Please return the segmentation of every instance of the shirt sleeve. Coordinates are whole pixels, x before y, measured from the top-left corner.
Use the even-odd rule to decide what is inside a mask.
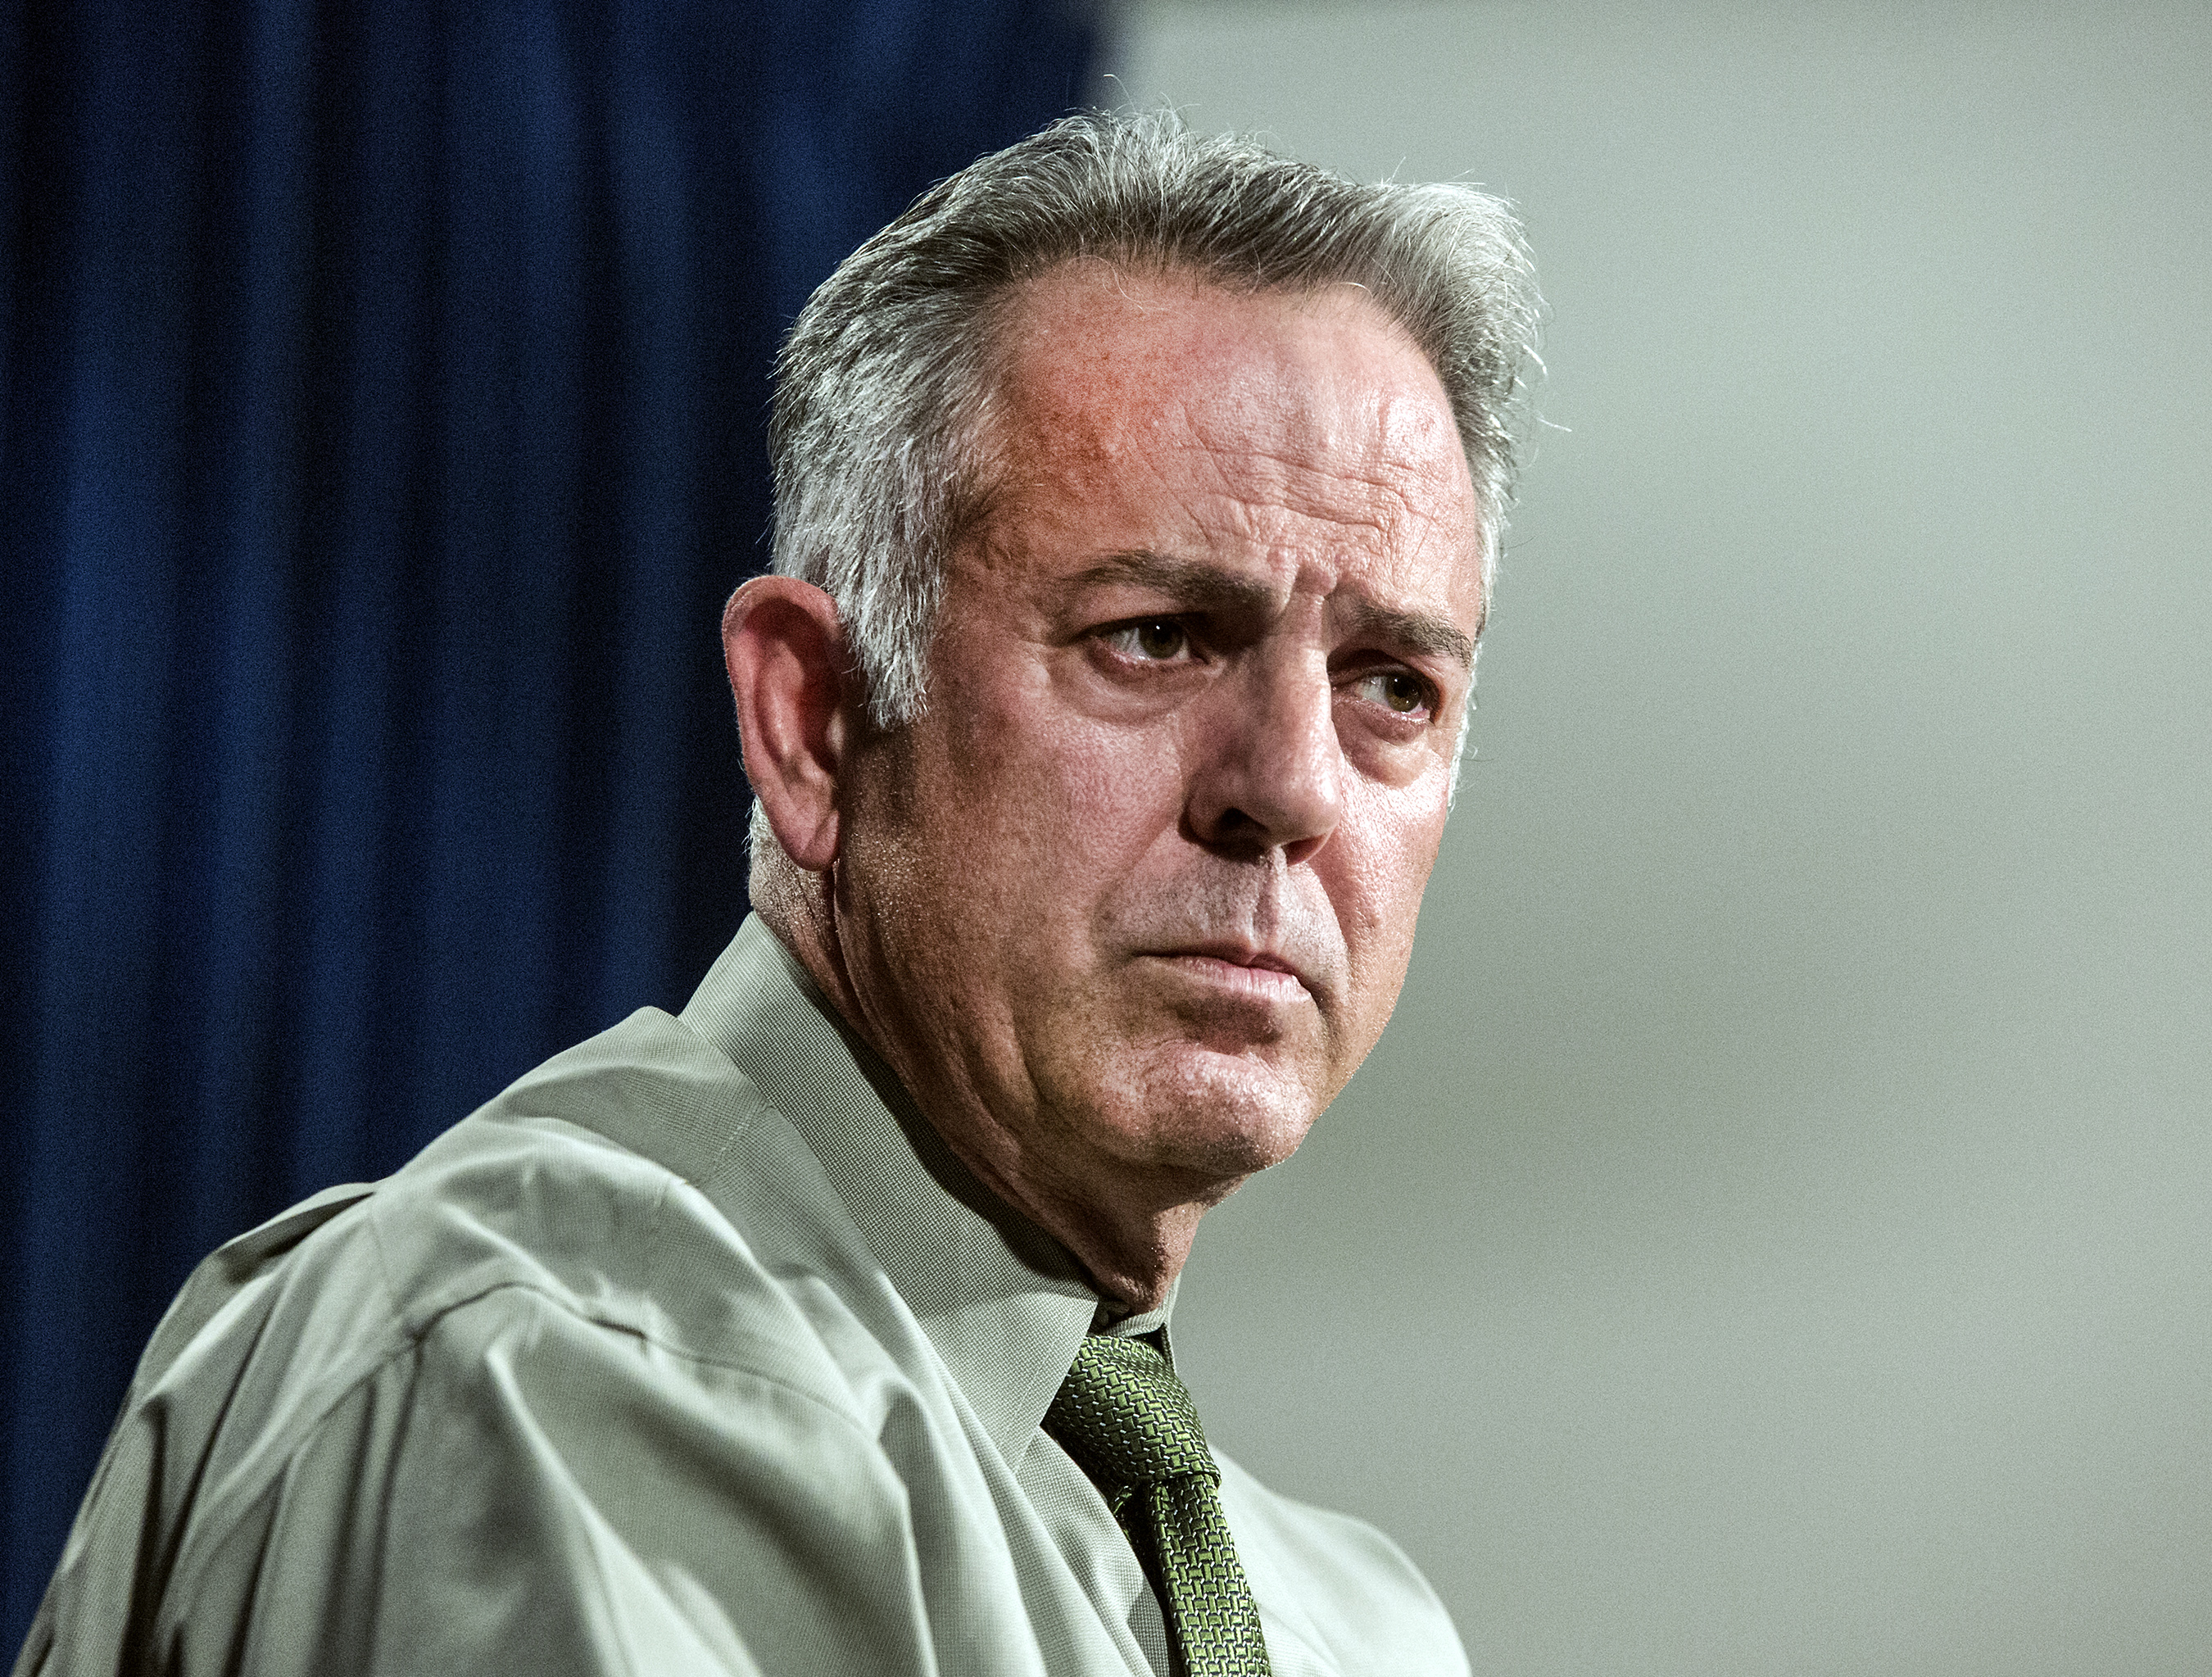
[[[160,1385],[127,1409],[22,1657],[18,1677],[89,1677],[92,1673],[725,1673],[935,1672],[903,1489],[872,1441],[848,1416],[761,1373],[702,1362],[526,1287],[507,1285],[449,1309],[394,1353],[307,1412],[221,1419],[200,1438],[180,1410],[210,1407],[205,1354],[185,1407]],[[227,1422],[249,1419],[252,1437],[220,1440]],[[253,1334],[251,1311],[214,1329]]]

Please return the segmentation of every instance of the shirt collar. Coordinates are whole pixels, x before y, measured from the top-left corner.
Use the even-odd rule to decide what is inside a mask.
[[[749,916],[683,1012],[683,1022],[728,1058],[803,1137],[882,1271],[913,1312],[1005,1460],[1018,1466],[1088,1331],[1164,1332],[1174,1295],[1158,1309],[1107,1324],[1098,1295],[1064,1248],[986,1189],[951,1151],[884,1063],[856,1036],[795,958],[757,916]]]

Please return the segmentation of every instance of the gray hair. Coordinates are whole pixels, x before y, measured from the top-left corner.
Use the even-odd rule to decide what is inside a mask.
[[[998,319],[1022,283],[1073,258],[1097,258],[1140,271],[1180,270],[1237,291],[1359,285],[1406,330],[1434,365],[1454,414],[1484,520],[1486,597],[1513,485],[1520,374],[1533,359],[1540,301],[1518,224],[1506,204],[1466,184],[1359,184],[1234,136],[1196,136],[1164,112],[1074,114],[940,182],[847,258],[803,307],[778,358],[770,447],[775,489],[774,570],[819,586],[836,601],[872,722],[892,729],[919,716],[946,562],[988,495],[988,421]]]

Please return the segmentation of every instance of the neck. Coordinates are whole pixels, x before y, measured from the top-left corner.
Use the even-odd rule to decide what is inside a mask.
[[[1084,1267],[1101,1297],[1127,1313],[1140,1314],[1164,1305],[1188,1255],[1206,1205],[1188,1201],[1176,1203],[1150,1215],[1106,1220],[1085,1216],[1080,1206],[1055,1207],[1048,1201],[1033,1206],[1016,1200],[1010,1191],[994,1183],[994,1189],[1053,1235]]]
[[[1164,1305],[1190,1252],[1201,1217],[1236,1184],[1194,1183],[1185,1172],[1139,1169],[1122,1161],[1079,1157],[1086,1151],[1073,1145],[1054,1148],[1048,1161],[1024,1150],[987,1115],[964,1114],[978,1121],[948,1124],[933,1103],[921,1100],[923,1109],[948,1146],[988,1190],[1055,1239],[1077,1261],[1103,1298],[1130,1314],[1148,1311]]]

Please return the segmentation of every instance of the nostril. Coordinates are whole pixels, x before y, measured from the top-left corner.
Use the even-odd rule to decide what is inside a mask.
[[[1213,835],[1219,842],[1231,842],[1244,837],[1257,842],[1264,839],[1264,824],[1241,808],[1230,807],[1224,810],[1213,823]]]

